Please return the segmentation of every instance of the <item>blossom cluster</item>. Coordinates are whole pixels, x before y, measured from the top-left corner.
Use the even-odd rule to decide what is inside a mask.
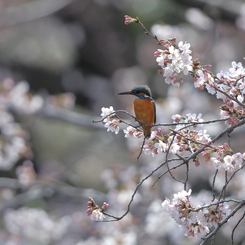
[[[244,100],[243,95],[245,92],[244,88],[245,84],[244,78],[245,74],[245,68],[243,67],[241,62],[236,63],[234,60],[231,64],[231,68],[226,72],[222,70],[215,76],[207,70],[202,68],[196,70],[194,74],[195,82],[195,87],[202,89],[205,87],[210,94],[216,94],[217,99],[222,99],[225,103],[229,100],[233,100],[241,104]],[[239,106],[235,102],[234,107]]]
[[[89,200],[87,204],[87,215],[91,217],[92,220],[97,221],[103,221],[106,217],[103,213],[103,211],[110,205],[107,203],[105,201],[100,209],[98,205],[97,205],[92,197],[89,197]]]
[[[175,194],[173,200],[166,199],[162,204],[163,209],[166,213],[170,214],[173,219],[178,223],[184,232],[184,235],[188,237],[198,237],[200,238],[205,236],[209,231],[211,227],[215,226],[224,219],[226,218],[230,211],[229,206],[224,203],[218,203],[217,199],[208,205],[197,205],[192,201],[191,194],[192,190],[191,189],[187,192],[184,190]]]
[[[154,54],[157,58],[156,57],[156,61],[161,68],[163,69],[158,72],[162,73],[164,77],[167,84],[173,84],[174,86],[178,86],[183,82],[183,78],[180,76],[183,74],[188,76],[189,72],[193,71],[193,63],[191,54],[192,52],[190,49],[190,44],[186,42],[180,41],[176,47],[175,42],[175,40],[167,40],[164,45],[163,43],[164,50],[162,49],[158,49]]]
[[[162,69],[158,72],[163,74],[166,83],[178,86],[183,82],[182,74],[186,75],[191,74],[194,78],[194,87],[201,90],[205,89],[212,95],[216,95],[216,99],[221,99],[226,103],[220,107],[220,111],[221,119],[227,119],[226,122],[229,125],[237,125],[240,119],[245,117],[244,107],[245,81],[245,69],[241,62],[237,62],[233,61],[231,64],[231,68],[226,72],[222,70],[216,75],[206,69],[210,65],[202,67],[198,60],[192,60],[190,44],[186,42],[180,41],[176,47],[174,38],[166,41],[161,40],[164,50],[159,49],[153,54],[157,57],[156,61]]]
[[[231,64],[231,68],[226,72],[221,70],[216,76],[207,70],[202,68],[196,69],[193,75],[195,79],[194,86],[197,88],[202,89],[206,88],[209,93],[213,95],[215,94],[217,99],[222,99],[225,104],[220,107],[220,113],[222,119],[227,119],[226,123],[229,125],[237,125],[240,119],[244,118],[245,115],[244,110],[244,106],[243,101],[244,103],[245,85],[245,69],[240,61],[238,64],[234,60]]]
[[[207,134],[207,130],[197,130],[197,127],[202,127],[203,118],[201,118],[201,114],[195,115],[197,114],[186,114],[186,116],[182,116],[178,114],[172,116],[174,125],[176,122],[176,128],[166,135],[163,135],[162,130],[158,129],[157,131],[153,131],[149,142],[143,146],[143,150],[145,154],[152,154],[153,157],[156,154],[169,152],[173,154],[178,154],[182,155],[186,152],[190,152],[192,153],[197,150],[204,145],[207,145],[211,143],[211,137]]]
[[[183,156],[187,154],[193,153],[203,147],[203,151],[199,155],[204,157],[206,161],[210,161],[217,168],[222,168],[228,172],[232,172],[242,167],[245,157],[245,153],[234,153],[228,144],[216,146],[212,143],[212,140],[206,129],[202,129],[204,121],[201,114],[193,114],[189,113],[184,116],[177,114],[172,116],[174,126],[176,123],[175,129],[171,130],[169,134],[164,134],[161,128],[152,131],[150,138],[148,138],[142,148],[145,155],[151,155],[154,157],[156,154],[167,153],[177,154]],[[120,129],[119,124],[122,121],[116,116],[115,111],[112,106],[108,108],[103,107],[101,115],[102,117],[102,122],[107,129],[107,131],[118,133]],[[137,127],[129,126],[123,130],[126,138],[134,137],[139,138],[143,137],[143,132]],[[196,156],[194,160],[195,165],[199,167],[200,163],[199,156]]]
[[[102,113],[101,112],[102,122],[107,129],[107,131],[115,132],[115,134],[118,134],[119,130],[119,125],[120,121],[119,119],[114,112],[115,112],[114,108],[111,106],[108,108],[104,107],[101,109]]]
[[[179,86],[183,81],[182,74],[186,75],[191,74],[194,78],[194,87],[201,90],[205,89],[212,95],[216,95],[216,99],[221,99],[226,103],[220,107],[220,111],[221,119],[227,119],[226,122],[229,125],[237,125],[240,119],[245,117],[244,107],[245,81],[245,69],[241,62],[237,62],[233,61],[231,64],[231,68],[226,72],[221,70],[216,76],[206,68],[210,66],[201,67],[199,60],[192,61],[190,46],[188,43],[179,42],[178,47],[168,40],[164,46],[165,50],[158,49],[153,55],[157,56],[156,61],[162,69],[160,71],[163,75],[167,84],[172,84],[175,86]]]
[[[203,147],[203,151],[199,154],[204,157],[207,161],[211,161],[214,167],[219,168],[223,168],[225,171],[232,172],[241,168],[245,160],[245,152],[243,153],[238,152],[233,154],[233,151],[227,143],[222,144],[224,145],[215,146],[212,142],[212,140],[206,129],[196,130],[196,127],[203,127],[202,122],[201,114],[198,115],[194,114],[188,114],[185,116],[175,115],[172,117],[176,123],[178,123],[175,130],[168,134],[164,135],[161,129],[153,131],[148,143],[143,146],[143,150],[146,155],[150,154],[153,156],[160,153],[164,153],[168,152],[174,154],[178,154],[184,156],[185,153],[193,153]],[[195,166],[199,166],[200,164],[199,155],[194,159]],[[190,123],[191,127],[185,123]]]
[[[221,167],[225,169],[225,171],[232,172],[239,169],[243,166],[243,162],[245,159],[245,153],[244,153],[236,152],[238,153],[228,155],[220,154],[220,156],[216,157],[211,157],[211,159],[210,159],[214,165],[215,166],[218,168],[222,168]]]

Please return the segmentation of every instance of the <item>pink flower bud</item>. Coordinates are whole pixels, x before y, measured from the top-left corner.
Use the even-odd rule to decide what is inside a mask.
[[[125,19],[124,24],[129,25],[127,24],[139,22],[137,21],[138,20],[127,15],[124,16]]]

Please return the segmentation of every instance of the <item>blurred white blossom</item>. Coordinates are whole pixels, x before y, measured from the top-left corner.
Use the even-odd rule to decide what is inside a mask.
[[[71,221],[67,215],[63,217],[58,220],[51,217],[48,213],[41,209],[29,208],[23,207],[16,210],[9,210],[4,213],[4,224],[6,228],[11,234],[16,235],[20,235],[26,239],[31,241],[31,240],[40,242],[40,244],[49,244],[51,241],[60,239],[66,232],[69,225]]]
[[[28,114],[29,113],[33,113],[40,109],[43,105],[44,102],[41,96],[37,95],[33,95],[29,94],[29,85],[27,82],[23,81],[16,84],[11,90],[10,95],[9,93],[10,98],[9,105],[19,112]]]
[[[24,161],[22,165],[17,167],[16,172],[17,177],[19,182],[22,186],[27,186],[34,182],[36,178],[36,175],[33,164],[31,161],[27,160],[25,161]]]

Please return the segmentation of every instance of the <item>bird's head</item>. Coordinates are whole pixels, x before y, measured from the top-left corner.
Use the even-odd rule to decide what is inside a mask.
[[[130,95],[134,95],[138,97],[138,98],[145,99],[151,99],[151,97],[152,97],[150,88],[146,85],[142,85],[140,86],[134,87],[133,89],[129,91],[121,92],[117,93],[117,95],[125,95],[129,94]]]

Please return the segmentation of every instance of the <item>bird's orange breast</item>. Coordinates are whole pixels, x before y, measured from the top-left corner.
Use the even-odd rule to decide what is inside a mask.
[[[151,128],[150,126],[155,123],[155,108],[154,101],[148,99],[144,99],[137,98],[134,102],[134,107],[135,115],[137,119],[140,123],[150,125],[148,126],[142,126],[144,133],[144,134],[146,137],[150,137],[151,133]]]

